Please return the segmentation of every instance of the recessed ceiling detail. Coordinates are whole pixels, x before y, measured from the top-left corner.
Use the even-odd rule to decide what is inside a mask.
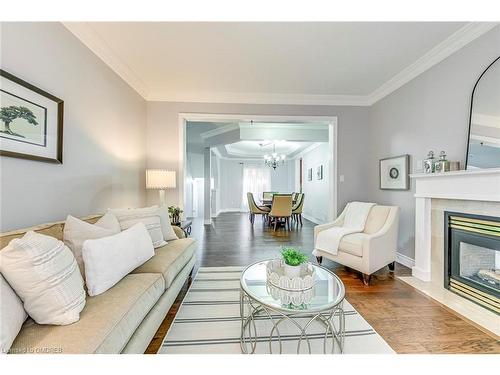
[[[497,23],[419,22],[389,22],[257,23],[253,22],[235,23],[130,22],[63,23],[72,32],[142,96],[147,100],[170,101],[273,104],[337,105],[370,105],[384,97],[497,25]]]
[[[304,149],[308,147],[313,143],[309,142],[289,142],[281,140],[275,141],[267,140],[265,141],[242,141],[231,144],[225,145],[226,150],[229,155],[241,158],[249,157],[256,158],[263,158],[264,155],[270,155],[273,151],[273,143],[276,145],[276,153],[288,156],[293,153],[294,153],[300,149]]]

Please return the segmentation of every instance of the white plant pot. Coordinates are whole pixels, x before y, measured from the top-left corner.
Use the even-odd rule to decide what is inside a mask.
[[[288,278],[300,277],[301,271],[301,265],[296,266],[292,266],[287,264],[284,264],[284,272],[285,276],[290,277]]]

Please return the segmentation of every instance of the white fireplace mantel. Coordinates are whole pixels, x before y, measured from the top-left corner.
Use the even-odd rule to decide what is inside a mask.
[[[416,185],[415,230],[415,265],[412,269],[413,276],[424,281],[430,281],[431,277],[431,199],[449,199],[458,200],[481,201],[500,202],[500,168],[491,169],[460,171],[430,174],[413,174],[409,176],[415,180]]]

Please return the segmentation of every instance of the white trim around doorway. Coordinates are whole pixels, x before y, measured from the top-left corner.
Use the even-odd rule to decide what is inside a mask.
[[[329,125],[329,145],[330,149],[329,172],[330,194],[333,198],[329,208],[329,221],[333,221],[337,215],[338,201],[338,178],[337,174],[338,160],[338,120],[337,116],[315,116],[271,115],[230,114],[214,114],[192,113],[179,113],[178,118],[180,150],[179,161],[179,206],[184,209],[185,195],[185,190],[184,185],[186,177],[186,126],[188,121],[209,122],[229,122],[227,123],[252,121],[257,122],[283,123],[318,122],[327,122]]]

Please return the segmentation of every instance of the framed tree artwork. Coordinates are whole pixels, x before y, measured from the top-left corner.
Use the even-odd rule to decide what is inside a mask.
[[[380,189],[385,190],[409,190],[409,154],[404,155],[382,159],[381,158],[379,165]]]
[[[56,97],[22,80],[3,70],[0,70],[0,155],[54,163],[62,163],[63,129],[63,101]]]

